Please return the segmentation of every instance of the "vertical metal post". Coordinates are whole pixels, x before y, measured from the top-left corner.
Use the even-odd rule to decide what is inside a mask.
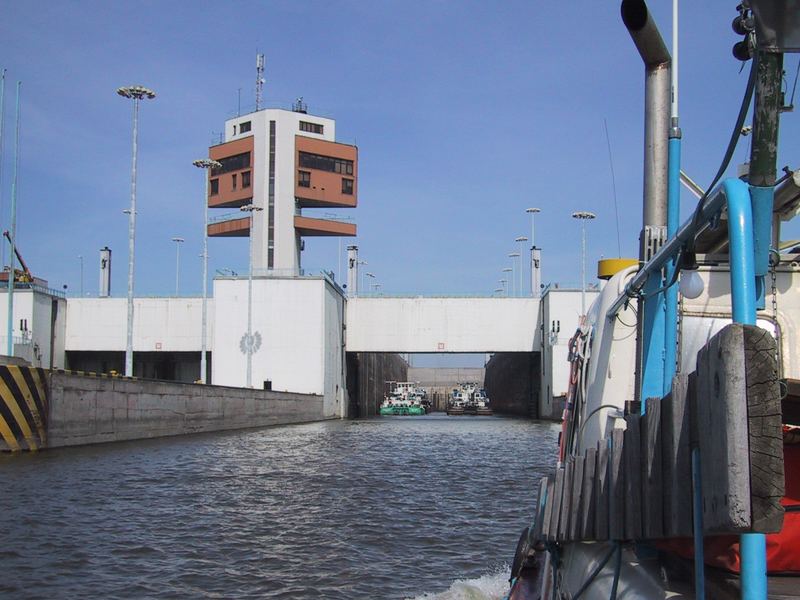
[[[136,178],[137,158],[138,112],[139,98],[133,97],[133,128],[131,186],[131,199],[129,213],[129,233],[128,237],[129,247],[127,301],[127,327],[125,365],[125,376],[133,377],[133,331],[134,309],[133,303],[134,287],[135,243],[136,208]]]
[[[128,210],[129,218],[129,250],[128,273],[127,316],[127,332],[125,366],[125,376],[133,377],[133,331],[134,309],[133,301],[134,287],[135,243],[136,208],[136,184],[138,137],[138,115],[139,101],[143,98],[151,99],[155,97],[155,92],[139,85],[127,87],[118,88],[117,93],[121,96],[133,100],[133,127],[131,185],[131,202]]]
[[[586,315],[585,299],[586,285],[585,267],[586,257],[586,240],[585,221],[581,219],[582,239],[581,262],[581,315],[582,317]]]
[[[526,212],[530,214],[531,219],[530,256],[531,291],[531,297],[540,297],[540,279],[539,275],[540,263],[539,265],[540,254],[537,250],[535,243],[535,215],[542,210],[538,208],[527,208]]]
[[[80,263],[80,296],[83,297],[84,295],[84,266],[83,255],[78,256]]]
[[[19,146],[20,130],[20,97],[21,81],[18,80],[16,90],[16,112],[14,169],[12,183],[10,237],[11,244],[10,261],[10,267],[8,283],[8,302],[7,325],[7,356],[13,356],[13,305],[15,281],[15,268],[16,212],[17,190],[20,150]]]
[[[756,325],[756,293],[753,220],[751,201],[747,185],[739,179],[728,179],[723,183],[727,199],[730,258],[730,271],[732,302],[732,314],[734,322],[752,325]],[[766,555],[765,534],[749,533],[740,535],[741,563],[741,598],[749,600],[762,600],[767,598]]]
[[[671,99],[668,156],[667,232],[667,240],[675,238],[680,222],[680,193],[681,131],[679,126],[678,103],[678,58],[679,54],[678,33],[678,0],[673,0],[672,53],[671,86],[672,90]],[[670,391],[677,363],[678,287],[672,284],[665,292],[665,350],[662,397]],[[665,265],[665,281],[671,282],[678,267],[673,258]]]
[[[248,281],[247,319],[247,356],[246,379],[246,386],[252,389],[252,356],[253,350],[252,327],[252,290],[253,268],[253,231],[254,211],[250,210],[249,241],[249,258]]]
[[[202,271],[202,275],[201,336],[200,382],[203,384],[207,384],[207,321],[208,253],[208,208],[210,185],[210,173],[209,169],[222,167],[221,163],[210,159],[198,159],[193,161],[193,165],[203,170],[205,182],[204,186],[205,192],[203,203],[204,207],[203,230]]]
[[[4,119],[5,89],[5,78],[6,70],[4,67],[0,72],[0,208],[2,205],[2,171],[4,151]],[[5,264],[5,248],[4,244],[0,244],[0,264]]]
[[[172,239],[176,244],[176,271],[175,296],[178,297],[179,295],[179,284],[180,262],[180,244],[185,240],[180,237],[173,237]]]

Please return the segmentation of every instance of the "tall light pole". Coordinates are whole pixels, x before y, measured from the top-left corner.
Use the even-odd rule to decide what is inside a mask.
[[[128,210],[129,218],[129,248],[127,314],[127,337],[125,363],[125,375],[129,377],[133,376],[133,321],[134,311],[133,307],[134,277],[135,228],[136,222],[136,179],[137,157],[138,127],[138,114],[139,102],[143,99],[152,99],[156,96],[155,92],[140,85],[121,87],[116,90],[120,96],[133,100],[133,134],[131,181],[131,202]]]
[[[186,241],[181,237],[172,237],[171,240],[176,243],[176,271],[175,296],[177,297],[179,294],[179,284],[180,262],[180,244]]]
[[[511,258],[512,270],[511,280],[512,286],[511,287],[516,288],[516,278],[514,274],[516,271],[515,259],[520,257],[520,253],[516,252],[508,253],[508,257]],[[515,289],[513,295],[516,296],[518,291]]]
[[[78,255],[77,259],[78,258],[80,262],[80,296],[83,297],[84,295],[84,263],[82,255]]]
[[[247,362],[246,385],[248,388],[252,388],[252,362],[253,346],[252,323],[252,286],[253,264],[253,230],[254,212],[264,210],[252,204],[248,204],[240,208],[241,211],[248,212],[250,217],[249,232],[249,258],[248,281],[248,297],[247,320],[247,339],[246,346]]]
[[[585,297],[586,285],[585,265],[586,259],[586,233],[585,224],[587,220],[591,220],[596,218],[596,214],[586,211],[577,211],[572,214],[573,218],[577,219],[581,222],[582,240],[581,276],[581,315],[582,317],[586,315]]]
[[[365,276],[370,278],[373,280],[375,279],[375,275],[374,274],[370,272],[366,272],[365,275]],[[371,288],[371,284],[370,286],[366,286],[368,290]],[[364,284],[363,280],[362,282],[362,286]]]
[[[221,168],[222,164],[217,161],[209,159],[198,159],[193,161],[193,165],[204,170],[205,186],[205,194],[203,202],[204,210],[203,236],[202,267],[202,276],[203,282],[202,286],[201,347],[200,380],[202,384],[207,383],[207,283],[208,257],[208,236],[207,232],[208,220],[209,177],[206,171],[213,168]]]
[[[526,209],[526,213],[530,214],[531,226],[531,234],[530,241],[531,245],[530,252],[531,290],[531,297],[540,297],[539,251],[535,244],[535,215],[541,211],[541,208],[532,207]]]
[[[505,278],[500,280],[504,287],[506,292],[506,298],[510,295],[511,290],[513,286],[511,285],[506,286],[505,284],[509,282],[513,284],[514,279],[513,272],[513,267],[506,267],[501,270],[505,274],[507,273],[506,277],[510,277],[510,280]]]
[[[518,295],[521,296],[523,295],[523,277],[522,260],[522,256],[524,251],[523,244],[524,242],[528,241],[528,238],[524,236],[520,236],[514,239],[519,245],[519,278]]]
[[[501,290],[507,298],[508,294],[506,288],[507,279],[503,278],[502,278],[497,281],[501,284],[500,292]]]

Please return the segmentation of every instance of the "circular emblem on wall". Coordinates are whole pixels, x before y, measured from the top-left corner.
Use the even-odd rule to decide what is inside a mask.
[[[255,354],[259,349],[262,342],[262,338],[260,333],[256,331],[252,335],[244,334],[240,340],[239,346],[242,353],[246,355],[248,354]]]

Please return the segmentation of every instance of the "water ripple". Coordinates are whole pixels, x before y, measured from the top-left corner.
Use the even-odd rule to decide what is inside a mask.
[[[520,528],[530,519],[538,481],[551,467],[557,430],[553,425],[503,418],[452,418],[436,415],[419,418],[332,422],[53,451],[16,457],[0,456],[0,471],[9,493],[0,497],[3,549],[0,553],[0,593],[16,597],[221,598],[409,598],[446,600],[502,597],[507,587],[508,566]]]

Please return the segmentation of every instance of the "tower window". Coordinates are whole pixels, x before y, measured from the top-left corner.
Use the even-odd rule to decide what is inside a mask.
[[[232,181],[232,189],[235,190],[237,189],[237,174],[233,173],[231,177]]]
[[[298,187],[310,187],[311,173],[307,171],[300,170],[298,173]]]
[[[239,124],[239,133],[242,134],[251,131],[251,121],[246,121],[248,122],[243,122]]]
[[[352,195],[354,190],[354,180],[346,178],[342,178],[342,193],[345,194]]]
[[[218,159],[222,167],[212,168],[212,175],[216,175],[248,168],[251,166],[250,157],[250,151],[232,156]]]
[[[300,151],[299,154],[299,160],[300,166],[307,168],[320,170],[348,175],[353,175],[353,160],[342,159]]]
[[[304,121],[299,121],[299,127],[301,131],[314,133],[317,134],[323,134],[323,125],[321,124]]]
[[[241,182],[242,188],[249,188],[251,185],[251,173],[250,171],[246,171],[241,173]]]
[[[218,195],[219,191],[219,180],[216,178],[210,180],[210,195]]]

